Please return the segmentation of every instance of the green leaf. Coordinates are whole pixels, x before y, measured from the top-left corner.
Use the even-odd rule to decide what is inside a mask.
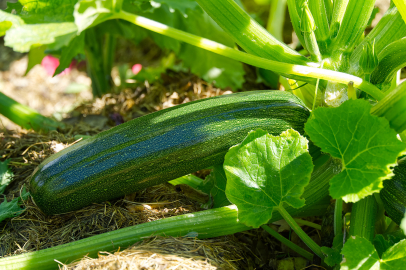
[[[33,45],[38,46],[46,44],[53,44],[48,48],[54,49],[58,49],[64,46],[67,46],[72,39],[76,36],[77,28],[75,24],[70,22],[64,23],[33,24],[22,25],[19,27],[11,27],[7,32],[5,38],[5,45],[13,48],[13,50],[20,52],[28,52]]]
[[[381,260],[379,257],[377,252],[372,244],[366,239],[359,237],[350,237],[344,246],[342,253],[345,258],[341,266],[341,270],[354,270],[361,269],[385,270],[404,269],[406,262],[406,239],[400,241],[387,249],[382,255]]]
[[[78,36],[77,36],[71,41],[67,47],[62,48],[62,53],[60,59],[60,63],[55,72],[54,76],[61,73],[62,72],[67,68],[68,68],[74,57],[79,54],[84,53],[85,39],[85,34],[83,33]]]
[[[225,172],[221,164],[216,166],[214,166],[213,171],[206,177],[205,182],[208,181],[212,183],[213,185],[210,191],[210,195],[212,202],[212,208],[217,208],[230,205],[231,204],[229,200],[227,198],[226,193],[225,193],[227,180]]]
[[[24,22],[19,16],[8,13],[4,11],[0,10],[0,36],[1,36],[5,35],[6,31],[13,27],[17,27],[24,24]]]
[[[314,111],[305,126],[305,130],[309,135],[311,140],[325,152],[330,153],[333,157],[341,159],[342,165],[342,171],[331,179],[330,184],[330,195],[336,199],[342,197],[345,202],[355,202],[382,189],[382,181],[386,179],[390,179],[393,175],[391,167],[395,166],[397,161],[398,156],[405,152],[406,148],[406,144],[399,141],[394,130],[390,129],[388,121],[384,118],[379,118],[370,114],[371,107],[367,101],[363,100],[348,100],[340,106],[336,108],[318,108]]]
[[[321,247],[322,252],[325,254],[324,262],[331,267],[341,263],[342,259],[341,251],[343,247],[343,235],[342,233],[335,235],[333,242],[333,246],[332,248],[326,247]]]
[[[78,28],[78,33],[80,33],[86,29],[94,26],[112,18],[117,11],[115,5],[115,1],[109,0],[105,1],[99,0],[82,0],[75,5],[74,13],[75,23]]]
[[[41,63],[42,59],[46,56],[45,52],[46,48],[46,46],[41,46],[32,48],[31,49],[28,54],[28,63],[25,75],[36,65]]]
[[[0,162],[0,195],[1,193],[2,195],[6,188],[12,180],[14,175],[12,171],[8,168],[8,164],[10,161],[10,159],[8,159],[3,162]]]
[[[350,237],[345,244],[342,250],[342,254],[344,255],[344,259],[341,265],[341,270],[354,270],[358,269],[363,270],[379,270],[379,257],[374,247],[367,239],[360,237]]]
[[[384,238],[384,236],[380,234],[379,234],[375,236],[373,243],[377,252],[379,256],[380,257],[381,257],[383,253],[391,247],[394,243],[392,243]]]
[[[21,205],[21,200],[25,200],[29,197],[29,192],[25,191],[25,186],[22,191],[21,197],[14,198],[14,199],[8,203],[6,199],[3,203],[0,204],[0,222],[8,218],[11,218],[19,215],[25,211],[25,209],[19,207],[20,203]]]
[[[273,210],[285,202],[295,208],[299,208],[305,205],[305,200],[300,198],[304,190],[304,188],[309,182],[311,173],[313,169],[312,159],[308,151],[308,141],[297,132],[291,129],[284,132],[279,136],[273,136],[260,129],[255,131],[251,131],[241,144],[231,147],[225,157],[224,167],[227,178],[226,195],[231,202],[237,205],[238,209],[238,218],[243,224],[257,228],[271,219]]]
[[[79,0],[51,0],[53,1],[45,0],[19,0],[19,4],[14,5],[7,9],[8,10],[14,9],[24,22],[28,24],[35,24],[55,22],[73,22],[73,12],[74,6]]]

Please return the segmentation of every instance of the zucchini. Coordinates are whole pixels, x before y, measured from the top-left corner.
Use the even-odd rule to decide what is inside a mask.
[[[398,165],[394,169],[394,176],[389,180],[383,181],[383,188],[380,193],[380,197],[383,203],[386,213],[395,223],[400,224],[405,214],[406,210],[406,161],[400,161]]]
[[[82,208],[92,203],[97,203],[116,198],[150,186],[156,185],[216,164],[221,164],[228,149],[232,146],[242,141],[250,130],[261,128],[274,135],[278,135],[287,129],[292,128],[303,134],[304,124],[309,116],[309,112],[301,101],[291,93],[278,91],[251,91],[199,100],[166,109],[135,119],[73,145],[49,157],[36,168],[30,180],[30,192],[37,206],[48,215],[68,212]]]

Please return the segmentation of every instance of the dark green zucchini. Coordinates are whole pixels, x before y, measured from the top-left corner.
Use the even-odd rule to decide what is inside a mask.
[[[394,175],[392,179],[383,181],[383,188],[380,193],[380,197],[384,205],[385,210],[387,214],[392,220],[398,224],[400,224],[403,218],[406,211],[406,160],[398,164],[394,169]]]
[[[71,146],[45,160],[34,172],[30,182],[30,192],[37,206],[47,214],[56,214],[76,210],[95,202],[100,202],[116,198],[150,186],[156,185],[216,164],[221,164],[226,153],[231,146],[241,142],[250,130],[261,128],[276,136],[290,127],[302,133],[304,125],[310,113],[300,100],[289,92],[273,91],[252,91],[199,100],[159,111],[130,121]]]

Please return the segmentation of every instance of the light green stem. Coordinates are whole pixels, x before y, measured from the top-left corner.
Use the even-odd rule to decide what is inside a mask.
[[[282,236],[277,232],[273,230],[273,229],[266,225],[262,225],[261,228],[268,232],[270,234],[279,241],[287,246],[291,249],[299,254],[311,262],[313,261],[313,254],[312,254],[298,246],[284,237]]]
[[[290,214],[285,210],[283,206],[278,206],[277,210],[289,225],[296,233],[309,248],[319,257],[323,259],[324,259],[324,256],[321,250],[321,247],[314,242],[301,228],[294,220]]]
[[[296,218],[293,219],[300,225],[302,225],[314,228],[314,229],[321,230],[321,225],[305,220],[300,219]]]
[[[268,16],[267,28],[268,32],[281,42],[283,42],[283,28],[285,17],[286,1],[288,0],[271,0],[270,11],[269,18]]]
[[[311,78],[327,80],[339,83],[347,84],[351,81],[354,81],[354,86],[364,91],[377,100],[381,100],[384,96],[378,88],[358,77],[344,73],[307,66],[297,65],[279,62],[266,59],[239,51],[210,40],[178,30],[152,20],[123,11],[115,15],[115,19],[116,17],[130,22],[147,29],[176,39],[209,51],[252,65],[284,74],[292,74],[307,78]]]

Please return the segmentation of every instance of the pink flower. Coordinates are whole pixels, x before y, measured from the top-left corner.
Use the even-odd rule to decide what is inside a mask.
[[[137,75],[142,69],[142,65],[140,64],[136,64],[132,66],[132,71],[134,75]]]
[[[41,66],[44,68],[48,75],[53,76],[56,70],[60,63],[58,59],[50,55],[47,55],[42,59]],[[67,74],[68,74],[75,64],[76,62],[77,61],[73,60],[68,68],[67,68],[58,75]]]

